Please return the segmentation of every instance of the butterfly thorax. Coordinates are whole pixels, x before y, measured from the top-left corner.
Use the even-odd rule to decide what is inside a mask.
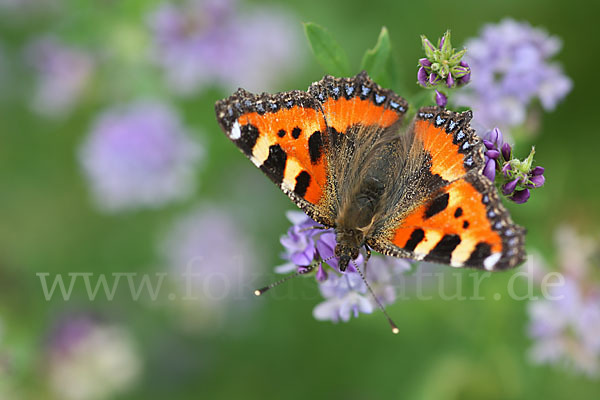
[[[380,203],[384,190],[384,185],[381,178],[376,176],[376,174],[366,174],[356,187],[355,190],[351,191],[352,195],[348,196],[343,203],[336,222],[337,245],[335,251],[335,255],[340,258],[339,267],[343,272],[351,259],[356,259],[359,254],[359,249],[365,244],[365,240],[372,228],[380,207]]]

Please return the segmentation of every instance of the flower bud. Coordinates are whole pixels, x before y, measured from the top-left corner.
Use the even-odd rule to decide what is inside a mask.
[[[499,157],[500,153],[498,150],[492,149],[490,150],[488,150],[485,154],[488,158],[496,160]]]
[[[532,169],[531,174],[531,175],[535,176],[544,174],[545,168],[540,166],[536,166],[536,167]]]
[[[485,176],[493,182],[495,180],[496,168],[496,161],[493,159],[488,159],[486,163],[483,171],[483,175]]]
[[[505,195],[509,195],[514,192],[516,188],[519,181],[519,179],[517,178],[507,183],[502,186],[502,193]]]
[[[319,282],[323,282],[328,279],[327,278],[328,276],[321,263],[316,273],[316,280]]]
[[[437,105],[440,107],[445,107],[447,103],[447,97],[442,93],[437,90],[436,91],[435,100]]]
[[[428,82],[428,78],[427,73],[424,67],[420,67],[422,68],[419,68],[417,78],[418,78],[418,82],[421,86],[426,87]]]
[[[502,172],[504,176],[504,177],[508,177],[508,172],[512,170],[512,166],[508,163],[506,163],[502,168]]]
[[[529,189],[525,189],[523,190],[519,190],[515,191],[513,195],[509,198],[513,201],[518,204],[522,204],[526,202],[527,202],[530,197],[530,193]]]
[[[432,65],[432,62],[427,58],[423,58],[419,59],[419,64],[423,67],[428,67]]]
[[[434,73],[432,73],[429,77],[429,84],[433,86],[437,85],[441,79],[440,78],[438,74]]]
[[[543,186],[545,182],[545,178],[544,175],[535,175],[530,178],[530,183],[526,185],[527,187],[532,188],[537,188]]]
[[[511,158],[512,149],[510,145],[508,143],[504,143],[501,149],[503,157],[505,161],[509,161]]]

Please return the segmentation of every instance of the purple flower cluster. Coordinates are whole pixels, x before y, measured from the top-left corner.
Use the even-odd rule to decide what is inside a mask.
[[[300,64],[301,56],[296,49],[301,48],[299,34],[292,28],[297,25],[290,16],[271,7],[267,9],[255,9],[253,13],[239,14],[235,0],[188,0],[180,5],[164,3],[150,16],[149,23],[154,35],[155,61],[164,70],[168,83],[173,90],[182,95],[193,93],[209,85],[219,84],[231,89],[243,86],[252,90],[266,90],[287,72]]]
[[[141,101],[124,106],[112,108],[100,115],[95,122],[91,132],[80,148],[79,156],[84,172],[90,183],[97,205],[104,211],[113,212],[142,207],[157,207],[189,195],[194,189],[195,169],[202,154],[201,148],[189,135],[174,110],[164,104],[153,101]]]
[[[495,183],[498,171],[500,173],[499,178],[502,189],[502,193],[517,204],[525,203],[530,197],[530,189],[538,188],[544,185],[545,181],[544,173],[545,169],[539,166],[533,167],[533,158],[535,151],[533,147],[530,154],[525,160],[521,161],[513,157],[511,146],[503,141],[503,135],[499,129],[495,128],[484,136],[483,142],[486,148],[485,157],[485,163],[483,174]]]
[[[376,301],[369,295],[368,290],[361,277],[352,262],[348,266],[345,272],[341,272],[338,267],[338,259],[334,254],[336,243],[336,237],[333,229],[318,229],[319,225],[302,212],[287,212],[288,219],[293,223],[286,235],[281,237],[281,242],[285,249],[285,253],[281,256],[289,262],[276,268],[277,273],[286,273],[297,271],[302,272],[311,264],[320,263],[315,275],[321,294],[326,300],[315,307],[313,314],[316,319],[347,322],[351,316],[357,317],[359,313],[371,313],[377,306]],[[394,284],[394,278],[410,269],[410,263],[405,260],[374,255],[368,262],[366,270],[366,278],[378,299],[383,304],[390,304],[395,301],[396,295]],[[364,264],[364,258],[362,254],[353,262],[359,265]],[[325,261],[330,268],[324,266]]]
[[[556,242],[558,250],[559,269],[562,279],[551,286],[545,298],[530,302],[528,309],[530,321],[528,330],[531,338],[535,341],[530,351],[532,361],[539,364],[553,364],[562,365],[596,378],[600,376],[600,285],[593,271],[598,266],[592,264],[593,257],[599,250],[597,242],[590,238],[578,235],[571,227],[561,227],[556,233]]]
[[[60,319],[49,336],[47,344],[47,373],[50,387],[57,398],[68,400],[111,398],[128,390],[136,383],[141,373],[142,363],[134,341],[129,332],[121,326],[104,322],[90,315],[69,315]]]
[[[30,65],[36,71],[35,85],[32,103],[32,108],[38,113],[49,116],[61,116],[69,112],[81,98],[91,78],[94,68],[94,62],[91,55],[83,51],[68,46],[60,42],[57,38],[50,36],[43,36],[31,42],[25,49],[25,56]]]
[[[470,66],[462,60],[466,50],[457,51],[452,47],[450,39],[450,31],[447,31],[444,35],[438,42],[438,47],[435,46],[422,34],[422,45],[427,57],[419,59],[419,68],[417,74],[417,81],[422,87],[429,88],[443,87],[452,88],[463,85],[469,82],[471,74]],[[439,107],[445,107],[447,103],[447,96],[443,93],[436,89],[435,100]]]
[[[458,105],[468,106],[474,113],[473,124],[477,130],[487,131],[497,125],[507,131],[511,128],[525,123],[528,109],[533,100],[538,99],[545,110],[552,110],[563,97],[571,90],[572,82],[562,71],[559,65],[549,61],[559,50],[561,46],[559,39],[549,35],[542,30],[531,27],[528,23],[521,23],[508,18],[498,23],[484,26],[480,36],[467,41],[468,52],[465,57],[476,76],[469,88],[456,94],[455,101]]]
[[[244,300],[251,295],[251,291],[242,286],[250,281],[257,269],[258,263],[254,245],[239,227],[239,223],[227,212],[217,207],[204,205],[179,218],[168,232],[161,246],[163,256],[173,276],[178,278],[177,284],[183,300],[187,300],[191,314],[188,319],[191,323],[199,317],[206,319],[210,316],[217,316],[230,304],[235,300]],[[202,310],[199,316],[198,309]]]

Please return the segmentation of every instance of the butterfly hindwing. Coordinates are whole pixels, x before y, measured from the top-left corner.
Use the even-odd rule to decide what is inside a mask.
[[[435,177],[436,187],[432,187],[428,194],[415,197],[412,205],[399,210],[397,216],[379,232],[372,237],[369,243],[373,248],[386,254],[448,264],[459,267],[466,266],[490,269],[503,269],[513,267],[522,261],[524,256],[524,230],[513,223],[501,202],[492,183],[482,173],[484,161],[482,143],[469,126],[470,112],[460,114],[434,108],[425,108],[418,112],[411,132],[413,144],[408,157],[416,157],[417,153],[424,151],[429,175]]]

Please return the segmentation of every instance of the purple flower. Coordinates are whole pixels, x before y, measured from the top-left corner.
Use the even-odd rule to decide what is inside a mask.
[[[464,85],[470,82],[471,72],[470,66],[464,61],[461,61],[459,65],[461,66],[455,68],[455,75],[460,78],[458,78],[460,86]]]
[[[285,213],[292,225],[288,230],[287,234],[280,238],[280,242],[286,251],[282,256],[288,262],[275,268],[277,273],[288,273],[296,270],[300,267],[309,266],[314,261],[316,254],[316,246],[314,238],[317,234],[323,233],[323,230],[313,229],[319,225],[304,213],[300,211],[289,211]]]
[[[303,271],[307,265],[318,263],[326,259],[327,267],[321,262],[315,275],[321,293],[326,300],[315,307],[313,314],[315,318],[320,320],[343,321],[348,321],[353,314],[356,318],[359,313],[371,313],[377,306],[376,302],[370,295],[355,265],[362,269],[364,264],[364,258],[362,254],[355,260],[349,264],[345,272],[339,271],[338,260],[333,253],[337,243],[334,229],[309,229],[319,225],[303,213],[299,212],[287,212],[288,218],[293,224],[287,235],[282,237],[281,242],[286,250],[282,257],[289,262],[276,268],[277,273],[288,273],[296,271]],[[383,304],[390,304],[395,301],[396,293],[393,283],[394,278],[410,269],[410,263],[401,259],[373,255],[369,260],[366,277],[379,301]],[[293,261],[294,256],[302,260],[302,264],[298,264]],[[311,258],[309,263],[305,263],[308,258]]]
[[[154,50],[156,63],[163,68],[168,83],[173,90],[184,95],[193,93],[215,83],[231,88],[242,86],[252,90],[264,90],[275,84],[282,76],[298,67],[302,62],[300,39],[298,32],[292,28],[298,24],[286,13],[278,11],[274,7],[255,9],[252,13],[243,15],[238,12],[236,2],[231,0],[189,0],[181,5],[164,3],[150,16],[149,23],[154,35]]]
[[[557,231],[556,240],[558,251],[559,269],[563,278],[563,285],[556,285],[549,287],[547,298],[530,301],[528,309],[530,321],[528,331],[534,342],[530,352],[530,357],[533,362],[540,364],[552,364],[561,365],[596,378],[600,375],[600,285],[592,273],[593,254],[599,250],[597,244],[593,239],[577,235],[571,227],[562,227]]]
[[[15,21],[22,23],[27,23],[31,24],[31,19],[58,11],[61,5],[58,0],[0,0],[0,18],[3,23],[15,23]]]
[[[92,76],[94,65],[91,55],[80,50],[68,46],[60,42],[57,38],[50,36],[44,36],[36,39],[27,45],[25,52],[28,64],[36,71],[34,92],[31,106],[36,112],[48,116],[63,116],[73,109],[81,98]]]
[[[424,87],[426,87],[428,83],[428,75],[424,67],[420,67],[422,68],[419,68],[417,76],[418,80],[418,83]]]
[[[508,198],[511,199],[511,200],[518,204],[522,204],[528,201],[530,197],[530,190],[528,189],[521,189],[523,190],[518,190],[514,191],[513,195]]]
[[[485,157],[485,164],[483,172],[484,176],[485,176],[493,182],[495,181],[496,173],[498,166],[501,162],[501,160],[498,160],[499,154],[498,148],[500,148],[503,144],[503,136],[501,132],[497,127],[487,133],[484,137],[483,142],[486,148]]]
[[[335,233],[333,229],[314,229],[318,224],[305,214],[299,211],[291,211],[286,213],[288,218],[293,224],[286,235],[279,240],[284,247],[285,253],[281,256],[288,262],[275,268],[277,273],[287,273],[301,269],[320,260],[327,260],[327,264],[338,271],[338,258],[333,254],[337,243]],[[359,265],[364,261],[362,254],[353,262]],[[355,271],[352,261],[348,266],[348,270]]]
[[[252,285],[251,279],[256,272],[259,262],[254,243],[250,241],[237,220],[227,211],[214,206],[204,205],[177,219],[166,235],[161,246],[163,256],[172,276],[177,279],[177,288],[182,295],[181,300],[187,301],[181,305],[194,305],[186,308],[192,313],[185,319],[189,322],[200,319],[204,328],[211,316],[221,315],[230,304],[243,302],[252,296],[252,290],[245,285]]]
[[[468,52],[465,58],[477,75],[468,89],[456,95],[455,100],[457,104],[470,107],[474,114],[473,124],[476,130],[484,131],[499,125],[505,132],[515,126],[522,125],[526,120],[528,108],[535,99],[539,99],[544,110],[552,110],[561,99],[571,90],[572,84],[571,80],[563,74],[559,66],[549,61],[560,49],[560,40],[539,29],[533,28],[527,23],[520,23],[507,18],[497,25],[485,25],[479,37],[467,41]]]
[[[485,147],[485,165],[482,173],[494,183],[496,180],[496,171],[502,171],[498,178],[503,194],[516,203],[521,204],[527,202],[531,194],[529,189],[541,187],[545,183],[544,171],[544,167],[532,167],[535,150],[533,147],[529,156],[523,161],[512,157],[512,151],[511,146],[507,143],[503,143],[503,136],[501,131],[497,127],[485,135],[483,141]]]
[[[331,320],[332,322],[349,321],[351,316],[358,317],[359,313],[372,313],[377,307],[375,300],[370,296],[364,283],[358,272],[352,272],[348,270],[343,274],[330,273],[328,279],[319,285],[320,292],[326,300],[316,306],[313,310],[313,316],[318,320]],[[396,299],[396,290],[394,284],[394,278],[410,270],[410,263],[404,260],[389,257],[373,256],[369,262],[367,273],[367,280],[378,299],[384,305],[393,303]]]
[[[445,107],[447,103],[447,96],[437,90],[436,89],[436,94],[435,98],[436,100],[436,104],[440,107]]]
[[[470,71],[468,64],[461,60],[465,53],[465,50],[458,51],[451,46],[450,39],[450,31],[447,31],[439,41],[437,48],[424,36],[421,36],[422,44],[426,57],[419,60],[419,68],[417,76],[419,84],[424,87],[433,88],[442,84],[448,88],[451,88],[465,84],[469,81]]]
[[[530,177],[529,181],[530,182],[525,185],[529,188],[537,188],[542,186],[545,182],[545,177],[542,175],[534,175]]]
[[[512,150],[511,146],[507,143],[504,143],[501,147],[501,151],[504,159],[506,160],[510,160],[511,158]]]
[[[70,315],[59,320],[48,338],[46,350],[48,354],[46,368],[50,388],[58,398],[69,400],[92,399],[100,399],[112,397],[123,393],[130,389],[137,381],[140,375],[142,367],[142,362],[134,341],[129,332],[124,328],[114,324],[110,324],[88,315]]]
[[[512,194],[515,190],[520,179],[516,178],[514,180],[510,181],[502,186],[502,192],[504,195],[508,195]]]
[[[485,166],[483,171],[483,175],[485,176],[493,182],[494,182],[496,174],[496,160],[491,158],[486,161]]]
[[[172,201],[184,198],[194,190],[194,171],[202,154],[202,150],[196,142],[191,139],[174,110],[164,104],[151,101],[142,101],[119,107],[114,107],[104,112],[96,119],[91,132],[82,145],[79,152],[79,158],[85,174],[89,181],[97,205],[106,212],[113,212],[142,207],[157,207]]]

